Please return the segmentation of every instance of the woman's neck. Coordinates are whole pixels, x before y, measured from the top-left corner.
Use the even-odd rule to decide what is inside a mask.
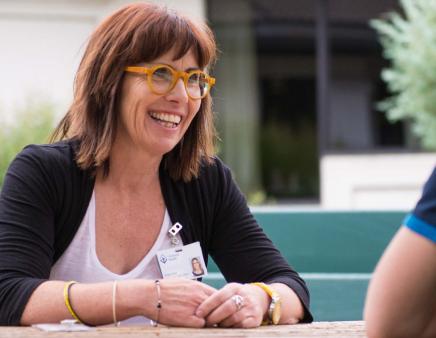
[[[124,145],[119,142],[114,142],[111,150],[109,163],[110,167],[109,174],[104,180],[120,190],[136,190],[140,187],[149,186],[158,182],[159,180],[159,167],[163,156],[154,156],[143,151],[138,151],[137,148]],[[103,179],[103,170],[101,168],[97,175],[97,179]]]

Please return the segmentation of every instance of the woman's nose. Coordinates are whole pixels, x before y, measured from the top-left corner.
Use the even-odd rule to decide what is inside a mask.
[[[179,78],[176,82],[173,88],[167,95],[168,100],[173,101],[181,102],[183,103],[188,101],[189,97],[186,90],[184,82],[182,78]]]

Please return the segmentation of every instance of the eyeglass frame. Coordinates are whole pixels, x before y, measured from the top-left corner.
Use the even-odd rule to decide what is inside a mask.
[[[168,65],[162,64],[158,64],[151,67],[139,66],[128,66],[124,68],[125,72],[141,74],[147,74],[147,82],[150,89],[154,94],[161,95],[165,95],[173,90],[178,80],[182,78],[187,95],[193,100],[202,99],[208,94],[215,83],[216,79],[212,77],[203,71],[198,69],[187,72],[183,71],[177,70]],[[168,69],[172,72],[173,76],[173,82],[168,88],[166,92],[162,93],[155,90],[152,83],[152,74],[158,69],[163,67]],[[188,80],[191,75],[196,73],[205,75],[205,79],[209,86],[208,90],[202,96],[198,97],[192,97],[188,90]]]

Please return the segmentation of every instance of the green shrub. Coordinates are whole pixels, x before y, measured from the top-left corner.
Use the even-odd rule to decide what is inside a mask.
[[[372,20],[371,24],[379,34],[385,57],[390,61],[390,66],[382,71],[382,78],[387,84],[392,96],[379,104],[379,108],[387,113],[389,119],[393,121],[405,119],[410,119],[412,123],[412,131],[421,138],[423,147],[430,149],[436,149],[436,1],[422,0],[401,0],[401,5],[405,14],[389,13],[384,19]]]
[[[0,128],[0,188],[3,182],[4,176],[10,163],[14,158],[18,152],[20,152],[25,145],[33,143],[46,143],[54,125],[54,109],[52,105],[48,103],[37,103],[32,108],[30,103],[24,108],[17,111],[12,119],[0,118],[0,124],[3,128]]]

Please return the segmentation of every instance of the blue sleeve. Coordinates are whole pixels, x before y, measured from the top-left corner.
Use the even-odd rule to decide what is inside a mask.
[[[436,167],[424,187],[422,195],[415,208],[404,220],[404,225],[413,231],[423,236],[436,243]]]
[[[414,215],[413,214],[409,214],[405,219],[404,221],[404,225],[413,231],[421,235],[422,236],[427,238],[436,243],[436,227],[420,219]]]

